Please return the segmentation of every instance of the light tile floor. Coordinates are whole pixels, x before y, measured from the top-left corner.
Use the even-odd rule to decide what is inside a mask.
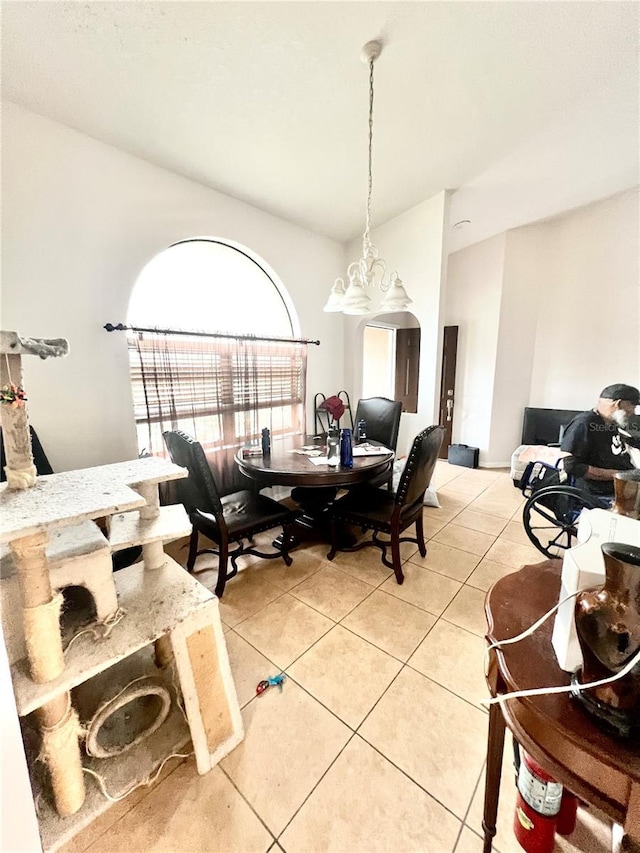
[[[220,609],[246,733],[245,741],[206,776],[197,776],[193,759],[174,764],[156,786],[116,805],[64,848],[66,853],[120,853],[208,851],[219,853],[321,853],[410,853],[478,853],[482,850],[481,827],[487,712],[479,703],[488,695],[483,675],[484,595],[492,583],[524,563],[539,562],[543,557],[528,543],[520,520],[523,500],[504,471],[468,470],[438,461],[435,477],[441,508],[424,508],[428,555],[422,560],[414,545],[403,545],[405,583],[399,587],[374,548],[326,560],[327,545],[312,545],[296,552],[290,569],[278,561],[254,563],[228,584]],[[598,853],[611,849],[611,827],[590,810],[581,811],[575,834],[558,840],[556,850]],[[503,853],[520,850],[511,830],[515,793],[508,738],[495,849]],[[284,669],[288,678],[281,693],[274,687],[258,697],[254,690],[259,681]],[[211,588],[216,582],[212,569],[197,576]]]

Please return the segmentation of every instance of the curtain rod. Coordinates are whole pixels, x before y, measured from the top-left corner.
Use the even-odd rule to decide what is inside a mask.
[[[297,343],[309,345],[320,345],[320,340],[303,339],[268,337],[249,335],[236,335],[220,333],[215,333],[169,329],[146,328],[131,326],[120,323],[114,325],[110,323],[106,323],[103,328],[108,332],[129,330],[136,332],[143,332],[159,334],[168,334],[197,336],[238,340],[248,340],[285,343]]]

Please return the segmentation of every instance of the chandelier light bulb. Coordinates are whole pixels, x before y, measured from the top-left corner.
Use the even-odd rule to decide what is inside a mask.
[[[323,309],[326,312],[338,312],[342,311],[342,305],[344,300],[345,290],[344,281],[341,277],[336,279],[330,293],[328,300]]]
[[[407,309],[408,305],[412,303],[397,273],[392,273],[390,280],[390,285],[384,296],[380,306],[380,311],[402,311]]]
[[[373,78],[373,66],[382,49],[381,42],[373,40],[364,45],[361,52],[361,58],[369,67],[369,87],[368,190],[366,204],[366,219],[362,245],[362,257],[348,266],[349,284],[345,292],[343,279],[337,278],[323,311],[332,312],[341,311],[346,314],[365,314],[373,312],[371,295],[366,290],[373,291],[377,280],[379,289],[383,295],[379,309],[387,312],[405,310],[411,302],[397,273],[392,273],[388,281],[385,280],[386,262],[380,257],[370,238],[370,222],[372,190],[373,183],[372,176],[373,106],[374,91]]]

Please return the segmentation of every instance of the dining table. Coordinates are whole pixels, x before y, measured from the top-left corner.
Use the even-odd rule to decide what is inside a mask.
[[[328,511],[339,489],[348,489],[362,485],[392,468],[395,454],[390,450],[373,441],[354,446],[353,466],[330,466],[327,461],[327,449],[322,437],[301,436],[273,440],[270,453],[259,455],[245,455],[247,448],[241,448],[237,451],[235,459],[240,471],[252,481],[258,489],[275,486],[292,486],[291,498],[301,507],[303,513],[297,525],[319,534],[323,540],[327,538]]]

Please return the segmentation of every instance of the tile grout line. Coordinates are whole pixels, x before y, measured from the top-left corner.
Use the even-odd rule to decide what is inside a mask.
[[[391,655],[383,649],[378,650],[388,655],[393,659],[402,664],[398,672],[381,695],[376,701],[372,707],[367,713],[363,719],[355,729],[347,724],[336,714],[332,710],[328,708],[308,690],[300,684],[291,676],[289,676],[295,684],[315,701],[319,703],[327,711],[344,725],[351,730],[352,733],[343,747],[338,753],[334,759],[313,787],[303,802],[293,815],[280,833],[276,836],[270,831],[264,822],[251,806],[246,799],[236,787],[234,784],[234,788],[236,788],[243,798],[254,812],[262,824],[272,837],[275,838],[274,842],[268,849],[272,849],[295,818],[309,798],[315,791],[322,780],[346,748],[349,743],[353,740],[354,736],[357,736],[366,744],[375,751],[386,761],[393,766],[412,783],[419,788],[432,799],[448,811],[460,823],[460,827],[456,841],[453,850],[456,847],[465,824],[463,818],[462,820],[453,812],[436,798],[426,789],[400,768],[395,765],[390,759],[362,737],[358,730],[370,715],[403,670],[406,667],[417,673],[419,675],[436,684],[450,693],[473,707],[473,705],[462,697],[458,696],[454,691],[451,691],[436,682],[432,679],[430,679],[409,665],[408,661],[403,661],[393,655]],[[289,590],[285,591],[275,600],[279,600],[285,594],[292,594],[292,597],[309,607],[313,610],[330,619],[333,623],[333,625],[307,649],[286,667],[283,671],[285,671],[290,667],[313,647],[330,632],[335,625],[339,625],[365,642],[369,643],[375,648],[379,648],[374,644],[364,638],[359,636],[356,632],[351,630],[345,626],[341,624],[343,619],[346,619],[348,615],[349,615],[370,597],[375,591],[380,590],[380,587],[389,579],[385,577],[377,586],[373,587],[369,593],[353,608],[338,621],[336,621],[327,616],[320,611],[316,610],[312,605],[310,605],[293,595],[292,590],[296,588],[294,586]],[[424,640],[442,617],[443,615],[429,614],[436,617],[434,623],[411,654],[411,656]],[[236,626],[230,626],[231,631],[232,630],[260,654],[262,654],[268,661],[269,658],[241,635],[235,630]],[[399,599],[404,603],[423,611],[429,613],[429,612],[409,602]],[[478,783],[477,782],[469,804],[465,813],[465,819],[468,812]],[[458,594],[460,590],[452,597],[448,607]],[[320,567],[311,575],[308,577],[313,577],[320,569]],[[478,636],[469,631],[468,631],[466,632],[474,636]],[[403,563],[409,562],[410,558],[407,558]],[[255,615],[265,608],[261,608],[260,610],[256,611]],[[258,697],[254,697],[246,704],[248,705],[253,699]],[[463,581],[460,589],[466,584]],[[244,620],[236,624],[240,626]],[[448,621],[442,618],[442,621],[446,622]],[[467,629],[461,628],[462,631]],[[383,593],[388,595],[391,593]],[[461,626],[454,626],[459,628]],[[247,619],[251,618],[250,615]],[[301,581],[302,584],[305,581]],[[265,605],[266,608],[269,605]]]
[[[344,745],[316,783],[303,802],[276,838],[274,833],[269,829],[260,816],[251,805],[246,798],[234,783],[234,782],[223,769],[224,776],[231,782],[233,788],[239,793],[241,797],[247,804],[251,810],[256,816],[273,840],[267,849],[272,851],[278,844],[278,840],[298,814],[303,805],[307,802],[312,793],[313,793],[340,756],[346,748],[353,740],[354,736],[358,736],[363,743],[365,743],[382,757],[387,762],[397,769],[404,776],[426,794],[433,800],[441,805],[447,811],[454,816],[460,825],[457,837],[452,850],[456,849],[465,826],[467,826],[466,821],[470,811],[472,803],[482,776],[482,769],[475,786],[467,807],[464,818],[462,820],[453,812],[436,798],[426,789],[399,767],[396,765],[378,749],[367,741],[365,739],[358,730],[364,723],[398,677],[401,674],[405,667],[432,682],[440,687],[468,704],[473,705],[462,697],[425,675],[412,667],[408,661],[437,624],[442,621],[448,624],[454,624],[443,618],[443,614],[437,615],[431,613],[425,609],[421,608],[414,604],[398,597],[401,602],[424,612],[430,613],[431,616],[435,616],[435,620],[433,624],[429,629],[413,651],[405,661],[391,654],[383,649],[379,649],[375,644],[363,637],[361,637],[354,631],[342,624],[342,620],[346,619],[352,613],[362,604],[369,599],[374,592],[379,590],[386,595],[391,595],[380,588],[388,579],[388,577],[380,581],[377,586],[372,587],[371,591],[356,605],[346,614],[337,621],[318,610],[300,599],[297,598],[293,592],[295,588],[318,573],[322,567],[321,565],[307,577],[294,586],[287,590],[280,590],[280,594],[274,599],[261,607],[254,613],[232,626],[228,626],[230,631],[232,631],[258,653],[262,655],[267,660],[271,659],[240,634],[237,632],[236,628],[252,617],[257,615],[272,603],[281,599],[284,595],[289,594],[294,598],[330,620],[333,624],[307,649],[293,661],[289,666],[291,666],[312,648],[332,630],[335,625],[339,625],[372,646],[393,659],[399,662],[401,666],[398,672],[384,691],[368,712],[360,723],[355,729],[347,724],[336,714],[328,708],[307,690],[292,678],[292,680],[295,684],[315,701],[317,702],[344,725],[351,730],[351,734]],[[168,775],[155,786],[152,788],[141,798],[140,803],[151,793],[172,775],[179,766],[185,762],[181,761],[175,767]],[[445,527],[455,521],[456,518],[463,512],[469,508],[469,503],[461,509],[445,523]],[[461,581],[462,584],[459,590],[454,595],[447,607],[455,600],[463,586],[467,585],[468,577],[470,577],[473,572],[472,571],[465,581]],[[128,811],[114,822],[113,826],[129,813],[138,803],[134,803]],[[477,637],[478,635],[460,626],[454,626],[457,628],[464,631],[469,634]],[[471,503],[483,494],[486,490],[485,488],[478,496],[470,498],[470,503]],[[446,484],[452,483],[465,472],[461,472]],[[505,524],[505,528],[515,516],[518,511],[517,509],[511,519],[507,520]],[[259,697],[252,697],[246,704],[244,707],[247,707],[253,699]],[[403,565],[411,559],[410,557],[403,561]],[[477,835],[477,834],[470,826],[469,829]],[[342,571],[339,566],[335,566],[338,570]],[[480,561],[484,559],[484,555],[480,557]],[[470,588],[475,589],[475,587],[473,587],[469,584]],[[106,835],[108,830],[104,830]],[[90,843],[95,843],[96,839]],[[493,538],[495,539],[499,538],[499,536]],[[456,546],[447,546],[451,548]],[[468,554],[472,552],[464,552]],[[345,574],[349,574],[348,572],[344,572]],[[389,577],[393,576],[390,573]],[[468,528],[472,530],[474,528]],[[429,538],[427,541],[431,541]]]
[[[221,766],[222,762],[220,762],[217,766],[221,771],[231,785],[255,816],[271,837],[272,842],[267,849],[267,851],[271,849],[276,841],[277,843],[277,837],[269,828],[263,819],[236,784],[226,770]]]

